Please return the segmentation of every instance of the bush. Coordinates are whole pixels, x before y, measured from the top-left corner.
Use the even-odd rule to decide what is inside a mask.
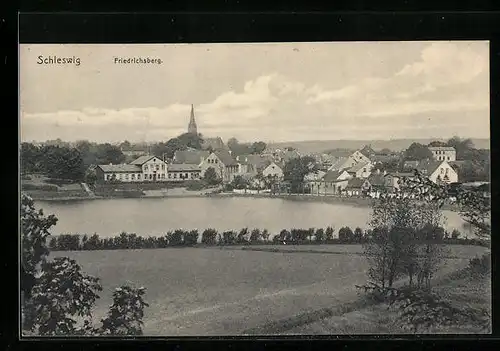
[[[478,257],[474,258],[469,261],[469,266],[474,276],[475,275],[486,275],[490,273],[491,271],[491,253],[487,253],[482,256],[483,257]]]
[[[186,232],[185,231],[183,244],[187,246],[192,246],[196,245],[198,240],[199,234],[197,230],[192,230],[188,232]]]
[[[32,177],[28,175],[21,175],[21,180],[32,180]]]
[[[207,229],[202,233],[202,237],[201,241],[203,244],[210,245],[214,245],[216,244],[217,232],[215,229]]]

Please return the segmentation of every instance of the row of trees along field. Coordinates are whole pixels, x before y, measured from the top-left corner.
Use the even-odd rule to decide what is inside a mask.
[[[415,332],[438,325],[476,321],[486,329],[490,327],[488,310],[479,311],[457,308],[431,290],[431,281],[434,275],[440,268],[447,253],[447,249],[439,239],[440,235],[438,229],[442,222],[440,208],[448,196],[449,186],[435,184],[417,172],[414,179],[404,178],[400,186],[406,193],[416,195],[416,200],[406,197],[382,198],[374,203],[372,218],[373,235],[363,246],[370,266],[368,272],[368,283],[357,287],[379,301],[386,301],[399,311],[402,325],[406,326]],[[488,246],[491,232],[490,201],[478,191],[462,189],[456,195],[462,218],[474,228],[476,236]],[[471,260],[469,271],[489,274],[491,257],[488,252],[480,259]],[[402,288],[393,287],[397,279],[408,278],[408,284]]]
[[[328,245],[343,244],[360,244],[371,243],[379,236],[380,232],[369,229],[365,231],[358,227],[353,230],[347,226],[339,229],[337,237],[334,237],[335,231],[334,227],[301,229],[294,228],[289,230],[285,229],[273,234],[266,229],[254,229],[244,228],[239,231],[229,230],[220,232],[211,228],[201,231],[201,246],[228,245],[262,245],[266,244],[275,245],[297,245],[324,244]],[[96,232],[92,235],[66,234],[51,236],[48,245],[51,250],[58,251],[144,249],[151,249],[196,246],[199,242],[200,234],[198,230],[178,230],[168,232],[163,236],[151,236],[143,237],[134,233],[123,232],[116,237],[101,238]],[[415,233],[418,243],[427,242],[424,233],[431,233],[433,240],[442,244],[481,245],[485,245],[482,241],[475,239],[461,238],[459,230],[453,230],[451,235],[441,227],[428,227],[422,229],[419,233]]]
[[[94,324],[92,318],[92,311],[102,289],[99,278],[84,273],[76,261],[67,257],[56,257],[49,260],[50,251],[46,242],[51,229],[57,222],[57,218],[53,215],[45,216],[42,209],[36,211],[32,199],[22,194],[21,207],[21,243],[22,249],[21,264],[21,279],[22,299],[21,303],[23,335],[64,336],[86,335],[90,336],[109,335],[142,335],[144,308],[149,305],[144,301],[145,289],[124,285],[117,287],[113,293],[113,300],[106,315],[98,326]]]

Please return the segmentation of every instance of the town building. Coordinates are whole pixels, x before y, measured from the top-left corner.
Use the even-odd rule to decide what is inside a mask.
[[[284,175],[282,167],[275,162],[271,162],[268,166],[263,169],[262,172],[263,177],[268,178],[283,179]]]
[[[370,183],[367,179],[363,179],[358,177],[359,178],[353,178],[349,179],[345,188],[344,192],[349,196],[359,196],[366,195],[369,191],[371,187]]]
[[[201,169],[199,165],[193,164],[168,164],[168,180],[173,182],[177,181],[194,180],[199,180],[201,177]]]
[[[97,165],[95,171],[99,181],[113,181],[132,182],[155,181],[167,181],[167,163],[155,156],[141,156],[129,164],[121,164]]]
[[[229,183],[233,180],[235,176],[239,175],[239,165],[229,152],[224,150],[217,150],[219,151],[212,152],[207,158],[203,160],[200,166],[201,170],[201,176],[203,177],[209,168],[213,168],[220,179],[225,183]]]
[[[417,168],[418,172],[427,177],[433,182],[437,184],[441,183],[445,183],[449,184],[458,182],[458,174],[450,164],[446,161],[422,161]]]
[[[351,177],[345,170],[337,170],[335,171],[328,171],[321,179],[308,182],[308,186],[310,190],[312,195],[335,195],[339,194],[347,187],[348,181]]]
[[[204,159],[206,159],[210,154],[210,152],[203,150],[176,150],[172,162],[172,163],[177,164],[188,164],[201,165]]]
[[[374,166],[373,165],[370,161],[366,162],[365,161],[361,161],[356,164],[347,170],[347,171],[352,177],[357,178],[367,178],[371,173]]]
[[[456,159],[456,152],[455,148],[451,147],[428,147],[428,149],[432,152],[434,160],[439,161],[455,161]]]

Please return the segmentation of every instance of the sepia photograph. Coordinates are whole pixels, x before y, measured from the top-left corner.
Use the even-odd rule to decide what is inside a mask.
[[[21,336],[26,337],[51,336],[225,336],[491,334],[490,78],[488,41],[324,42],[169,44],[19,44],[19,240]]]

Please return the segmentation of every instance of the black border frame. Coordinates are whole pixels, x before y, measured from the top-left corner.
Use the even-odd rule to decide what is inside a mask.
[[[364,12],[252,12],[216,12],[212,7],[212,12],[128,13],[22,13],[15,17],[19,22],[19,39],[21,43],[121,43],[250,42],[309,41],[438,40],[490,40],[490,75],[491,131],[496,130],[494,116],[498,116],[500,95],[500,24],[500,12],[483,12],[484,4],[476,2],[475,12],[442,11],[438,12],[406,11],[391,12],[375,11],[367,5]],[[481,349],[496,338],[492,336],[480,336],[484,340],[479,341],[477,336],[398,336],[389,339],[385,336],[353,336],[247,337],[151,338],[119,339],[119,345],[109,339],[26,339],[18,341],[18,326],[17,303],[8,305],[5,310],[13,314],[6,322],[9,337],[7,348],[26,349],[90,347],[156,346],[184,347],[219,348],[223,347],[238,348],[251,346],[271,348],[276,347],[321,347],[335,345],[347,347],[356,345],[376,348],[385,345],[422,348],[426,345],[433,347],[452,347],[459,349],[468,345]],[[18,247],[6,250],[4,267],[12,271],[17,282],[17,257]],[[497,244],[493,235],[492,280],[496,282]],[[499,305],[493,302],[494,313],[493,317],[494,335],[500,336],[500,326],[497,320]],[[493,204],[498,191],[495,185],[496,171],[492,166],[492,198]],[[13,66],[14,58],[17,58],[17,39],[14,51],[8,55],[12,73],[17,71]],[[493,161],[496,148],[492,132],[491,155]],[[17,302],[17,290],[9,289],[13,297]],[[176,11],[185,11],[190,8],[189,3]],[[18,241],[8,239],[6,243],[13,246]],[[498,290],[493,283],[493,299]],[[40,10],[38,5],[27,10]],[[493,222],[497,218],[493,207]],[[17,231],[17,209],[15,209],[16,227]],[[12,22],[8,22],[9,28],[13,30]]]

